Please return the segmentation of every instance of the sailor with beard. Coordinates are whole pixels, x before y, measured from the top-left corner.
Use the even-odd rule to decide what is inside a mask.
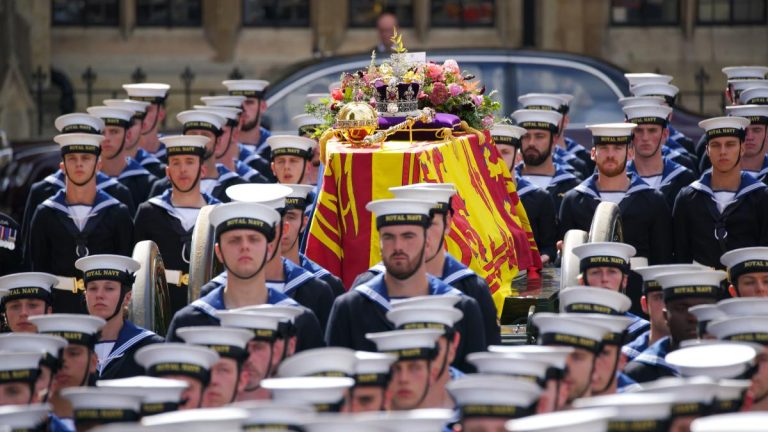
[[[218,200],[200,191],[200,179],[206,176],[206,168],[203,164],[203,158],[209,138],[201,136],[178,135],[160,138],[166,147],[169,165],[166,169],[172,188],[165,191],[162,195],[154,197],[141,205],[134,220],[135,232],[135,241],[151,240],[156,243],[166,266],[166,278],[170,286],[170,301],[172,314],[188,304],[188,274],[192,251],[191,246],[192,234],[200,209],[206,205],[219,204]]]
[[[147,152],[163,163],[167,161],[166,156],[165,149],[159,139],[158,131],[165,119],[166,115],[166,111],[165,102],[171,85],[160,83],[138,83],[136,84],[124,84],[123,88],[128,95],[129,99],[137,101],[148,102],[151,104],[146,108],[146,113],[143,119],[141,129],[141,141],[139,145]]]
[[[744,152],[741,162],[741,167],[744,172],[751,174],[756,178],[764,183],[768,184],[768,151],[766,148],[766,141],[768,141],[768,105],[739,105],[741,106],[726,107],[727,114],[731,116],[744,117],[750,120],[750,124],[746,127],[744,143]]]
[[[228,80],[221,83],[227,87],[229,96],[242,96],[246,98],[242,103],[241,107],[243,111],[240,127],[240,135],[241,159],[250,165],[260,158],[268,164],[271,160],[271,150],[265,141],[271,136],[270,131],[261,126],[261,121],[267,109],[267,105],[264,97],[266,89],[269,85],[269,81],[261,80]],[[269,171],[263,171],[257,167],[254,167],[266,175]]]
[[[564,195],[579,184],[579,179],[562,165],[553,162],[553,150],[560,133],[559,126],[562,118],[561,114],[553,110],[532,110],[526,109],[513,112],[512,117],[518,125],[526,130],[526,134],[521,138],[523,162],[516,167],[516,176],[522,178],[549,193],[555,204],[555,208],[559,209]]]
[[[157,178],[163,178],[165,175],[165,164],[156,157],[140,147],[142,127],[146,116],[148,107],[152,104],[148,102],[127,99],[109,99],[103,100],[103,104],[109,107],[123,109],[134,113],[127,130],[134,139],[126,141],[124,148],[125,154],[136,161],[144,168]]]
[[[375,217],[384,268],[384,272],[337,298],[331,311],[326,330],[326,340],[329,345],[346,347],[358,350],[375,351],[375,345],[366,338],[366,334],[394,330],[393,324],[386,317],[387,312],[392,309],[391,301],[418,296],[462,296],[455,306],[463,312],[463,318],[456,325],[456,331],[469,337],[467,343],[473,345],[465,347],[464,354],[487,348],[482,317],[477,301],[428,273],[425,265],[426,251],[430,248],[427,230],[432,220],[432,209],[438,204],[434,201],[428,201],[408,199],[386,199],[369,202],[366,207]],[[457,357],[453,364],[466,364],[464,358]]]

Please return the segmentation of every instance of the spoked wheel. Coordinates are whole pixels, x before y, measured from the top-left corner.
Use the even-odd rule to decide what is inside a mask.
[[[140,270],[136,273],[132,293],[132,298],[130,312],[130,319],[137,325],[163,335],[165,334],[172,318],[168,288],[165,276],[165,267],[157,245],[152,240],[138,242],[134,248],[132,257],[141,264]]]

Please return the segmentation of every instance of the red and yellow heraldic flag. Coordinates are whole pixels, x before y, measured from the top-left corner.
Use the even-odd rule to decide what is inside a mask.
[[[345,287],[350,287],[356,276],[381,260],[378,235],[372,214],[364,208],[372,200],[392,197],[389,187],[425,182],[454,184],[458,192],[452,203],[454,211],[453,224],[445,245],[451,254],[488,281],[499,313],[505,297],[512,295],[511,282],[521,269],[538,272],[542,265],[527,216],[520,201],[510,174],[488,134],[484,144],[480,144],[477,135],[468,134],[437,142],[387,142],[378,148],[354,149],[330,140],[326,150],[329,160],[325,168],[323,184],[311,224],[307,247],[307,256],[342,279]]]

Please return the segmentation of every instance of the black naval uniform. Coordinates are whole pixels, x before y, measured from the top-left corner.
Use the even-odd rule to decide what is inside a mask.
[[[575,175],[560,164],[554,164],[555,168],[555,172],[549,185],[544,190],[551,196],[556,210],[559,210],[564,196],[568,192],[573,189],[581,183],[581,180]],[[524,163],[520,163],[516,168],[516,177],[519,179],[524,179],[535,187],[537,186],[527,179],[524,178],[529,176],[521,172],[524,167]]]
[[[272,171],[270,161],[264,158],[258,153],[251,150],[243,144],[238,144],[240,151],[238,160],[257,171],[271,183],[278,182]]]
[[[133,158],[145,169],[158,179],[166,176],[166,165],[154,155],[141,148],[139,148]],[[163,156],[165,149],[163,146]]]
[[[107,358],[99,361],[97,368],[98,380],[125,378],[136,376],[144,375],[144,368],[135,362],[134,355],[140,348],[151,344],[164,342],[163,338],[151,331],[137,326],[130,321],[126,320],[120,330],[116,341]]]
[[[646,349],[626,365],[624,373],[637,382],[642,383],[654,381],[666,377],[676,377],[680,376],[679,370],[665,361],[665,357],[671,350],[671,338],[668,336],[662,338]]]
[[[586,178],[593,172],[594,168],[590,169],[590,165],[579,157],[554,143],[553,153],[553,161],[557,164],[563,165],[565,169],[577,176],[580,179]]]
[[[151,198],[140,206],[134,221],[134,237],[136,243],[145,240],[151,240],[156,243],[161,254],[166,268],[170,270],[177,270],[185,274],[189,274],[189,263],[191,259],[191,246],[193,227],[186,231],[182,225],[181,219],[171,201],[171,190],[167,190],[160,196]],[[188,289],[186,285],[181,286],[169,284],[171,309],[173,314],[188,304]],[[208,205],[217,204],[220,202],[209,195],[203,194],[203,198]]]
[[[557,256],[556,243],[558,239],[557,218],[557,213],[555,205],[551,195],[542,189],[532,184],[522,177],[517,177],[517,192],[525,210],[540,254],[549,256],[552,263]]]
[[[325,329],[335,296],[329,285],[317,278],[312,273],[297,265],[285,258],[281,258],[283,267],[284,280],[280,282],[267,280],[268,287],[293,299],[301,305],[312,311],[319,321],[321,328]],[[226,284],[226,272],[220,274],[202,287],[200,294],[202,299],[215,289],[222,287]]]
[[[676,258],[678,262],[690,262],[695,261],[703,265],[723,269],[720,259],[723,253],[734,249],[755,246],[768,246],[768,188],[749,174],[742,172],[740,185],[732,201],[722,212],[718,210],[711,187],[711,173],[706,173],[698,180],[682,190],[676,200],[673,213],[675,246]]]
[[[648,258],[650,265],[664,264],[672,262],[672,239],[670,210],[660,192],[654,190],[634,174],[629,174],[630,185],[619,205],[625,242],[637,248],[637,255]],[[560,226],[561,238],[567,230],[575,229],[589,231],[592,219],[596,209],[601,200],[596,181],[599,174],[595,174],[566,194],[560,209]]]
[[[55,195],[38,206],[31,223],[29,249],[33,271],[47,272],[58,276],[79,277],[81,273],[75,268],[74,263],[78,258],[98,254],[111,254],[131,256],[133,244],[133,222],[126,206],[104,192],[98,190],[88,220],[81,232],[71,218],[64,190],[59,190]],[[53,289],[53,313],[87,313],[82,295],[55,289]]]
[[[327,270],[304,255],[300,253],[299,256],[299,265],[306,270],[313,274],[314,277],[326,283],[331,289],[335,297],[337,297],[345,293],[345,290],[341,279],[332,274]]]
[[[680,190],[692,183],[696,178],[693,172],[689,169],[667,158],[663,158],[663,169],[661,175],[661,181],[657,190],[661,192],[670,208],[674,207],[674,202]],[[635,167],[634,160],[627,165],[627,172],[639,175]]]
[[[151,196],[150,191],[157,178],[151,174],[137,162],[131,158],[127,158],[127,163],[123,170],[117,178],[118,181],[128,188],[131,192],[133,202],[137,205],[145,201]]]
[[[365,334],[394,330],[393,324],[386,318],[386,314],[391,308],[390,300],[384,280],[384,275],[380,274],[367,282],[352,289],[335,300],[326,331],[326,340],[329,346],[339,346],[357,350],[376,351],[376,345],[366,338]],[[460,334],[460,341],[456,354],[456,358],[452,365],[463,372],[471,372],[475,369],[465,361],[468,353],[485,351],[487,348],[479,306],[476,301],[436,278],[430,275],[428,281],[429,295],[460,295],[461,299],[456,306],[465,315],[454,327]]]
[[[229,202],[231,201],[224,191],[230,186],[246,183],[246,181],[241,178],[234,172],[230,171],[222,164],[216,164],[218,174],[219,174],[215,185],[210,192],[203,191],[223,203]],[[150,195],[152,197],[161,195],[167,190],[171,190],[171,185],[170,180],[166,177],[155,182],[153,186]]]
[[[174,315],[169,327],[166,338],[167,342],[184,342],[176,335],[176,329],[192,326],[220,326],[220,321],[216,316],[216,311],[226,310],[223,294],[225,288],[217,287],[206,295],[186,306]],[[271,288],[267,288],[268,297],[266,304],[285,306],[293,306],[301,308],[305,311],[295,319],[296,335],[296,352],[324,346],[322,331],[317,318],[312,311],[299,305],[295,300]]]

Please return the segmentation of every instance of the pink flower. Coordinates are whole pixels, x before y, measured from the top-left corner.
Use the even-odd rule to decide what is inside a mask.
[[[471,98],[473,103],[478,107],[482,105],[483,101],[483,100],[482,96],[476,95],[472,95]]]
[[[452,83],[448,85],[448,89],[452,97],[454,97],[460,95],[464,91],[462,86],[458,84],[454,83]]]
[[[494,119],[492,115],[486,115],[482,120],[482,124],[484,129],[489,129],[493,126],[494,122]]]
[[[343,99],[343,95],[341,89],[339,88],[334,88],[331,93],[332,98],[335,100],[340,101]]]
[[[447,59],[443,64],[443,69],[447,72],[453,74],[460,74],[460,70],[458,65],[456,61],[453,59]]]
[[[437,81],[441,81],[443,79],[442,74],[443,74],[443,70],[441,66],[434,63],[428,63],[427,65],[426,76],[433,80]]]
[[[432,104],[436,106],[445,103],[449,97],[449,93],[447,88],[444,83],[438,82],[433,85],[433,89],[431,94],[429,95],[429,99]]]

